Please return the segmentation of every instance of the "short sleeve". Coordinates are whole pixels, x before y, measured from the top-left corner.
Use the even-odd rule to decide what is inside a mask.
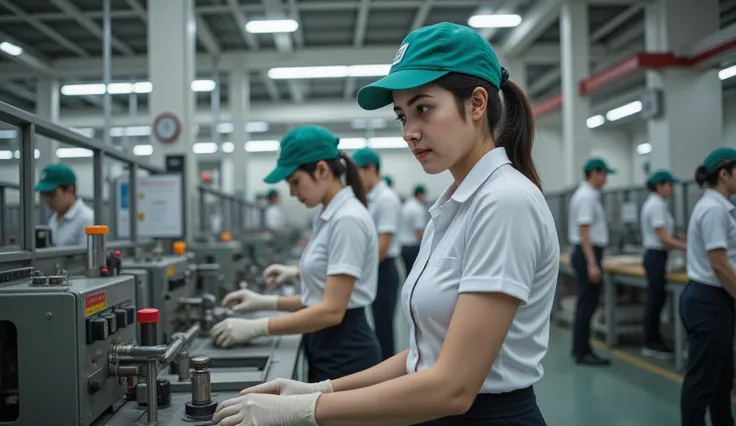
[[[725,209],[719,208],[709,208],[703,215],[700,221],[701,233],[706,252],[717,249],[728,249],[727,239],[729,222],[729,214]]]
[[[382,197],[376,201],[377,203],[375,211],[376,211],[375,218],[375,224],[378,234],[395,234],[398,230],[400,214],[401,214],[401,205],[388,197]]]
[[[595,199],[591,197],[585,196],[580,198],[578,204],[575,209],[574,215],[575,215],[577,225],[592,225],[595,217]]]
[[[462,264],[462,275],[458,292],[499,292],[509,295],[527,303],[535,273],[542,239],[541,221],[536,205],[529,194],[517,188],[510,188],[477,201],[467,220],[466,241],[465,253]]]
[[[357,218],[347,216],[336,219],[331,231],[329,239],[327,273],[327,275],[335,275],[344,274],[359,278],[362,274],[362,266],[366,257],[368,247],[370,247],[370,238],[366,230],[366,226],[360,222]]]
[[[669,215],[666,204],[662,203],[657,205],[652,209],[651,218],[651,226],[656,229],[668,226],[668,215]]]

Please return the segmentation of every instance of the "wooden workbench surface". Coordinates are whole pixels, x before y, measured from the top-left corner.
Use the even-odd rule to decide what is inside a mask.
[[[604,256],[603,264],[605,271],[609,273],[641,277],[645,276],[644,268],[641,264],[641,257],[629,255],[612,255],[610,256]],[[667,282],[685,283],[689,282],[686,272],[667,273]],[[560,265],[570,266],[570,258],[569,254],[563,254],[560,259]]]

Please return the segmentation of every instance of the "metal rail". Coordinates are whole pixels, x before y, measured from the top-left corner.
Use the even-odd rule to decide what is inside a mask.
[[[207,200],[208,196],[216,199],[223,216],[222,231],[237,232],[246,230],[248,227],[246,220],[251,214],[256,216],[254,227],[259,228],[263,227],[265,220],[265,210],[261,205],[246,200],[242,197],[224,192],[221,190],[201,183],[197,188],[199,193],[199,212],[200,232],[205,235],[209,229],[207,219],[209,216],[207,213],[208,204]]]

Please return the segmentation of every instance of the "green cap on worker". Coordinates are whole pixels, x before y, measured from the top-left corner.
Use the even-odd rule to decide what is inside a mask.
[[[76,184],[76,176],[73,170],[68,166],[63,164],[55,163],[47,166],[43,169],[40,180],[35,187],[35,190],[41,192],[50,192],[61,186],[71,185]]]
[[[651,175],[648,181],[650,184],[655,185],[661,183],[676,183],[680,181],[679,179],[675,177],[672,173],[666,170],[658,170]]]
[[[715,170],[719,167],[728,162],[736,162],[736,150],[729,148],[718,148],[710,153],[705,159],[702,164],[706,171],[707,172],[711,172]]]
[[[365,167],[369,165],[375,165],[379,167],[381,163],[380,158],[377,153],[373,150],[369,148],[362,148],[354,153],[352,157],[353,162],[355,163],[357,167]]]
[[[323,127],[312,125],[298,127],[288,132],[280,142],[279,155],[276,168],[264,178],[265,182],[271,184],[277,183],[287,178],[301,166],[323,160],[336,158],[339,154],[338,144],[339,138]]]
[[[277,195],[278,195],[278,191],[275,189],[271,189],[266,193],[266,197],[270,199]]]
[[[414,194],[426,194],[426,188],[424,185],[418,184],[420,185],[416,185],[414,189]]]
[[[389,187],[393,187],[393,178],[390,176],[386,175],[381,178],[386,182],[386,183]]]
[[[364,109],[372,111],[393,103],[392,91],[413,89],[433,82],[450,73],[460,73],[480,78],[500,89],[502,81],[502,68],[496,54],[487,41],[477,32],[469,27],[447,22],[443,22],[413,30],[402,42],[394,58],[388,75],[373,83],[362,88],[358,94],[358,103]]]
[[[585,163],[584,168],[584,172],[589,173],[587,172],[594,171],[604,171],[610,174],[614,174],[616,171],[608,166],[606,162],[603,159],[595,157],[597,158],[591,158]]]

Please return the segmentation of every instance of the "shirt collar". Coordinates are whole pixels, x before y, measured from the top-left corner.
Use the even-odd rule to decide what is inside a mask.
[[[387,189],[387,185],[384,180],[380,180],[367,194],[367,198],[370,200],[374,200],[386,187]]]
[[[730,212],[736,211],[736,206],[729,200],[717,191],[711,188],[707,188],[704,193],[704,195],[709,197],[715,200],[726,209]]]
[[[356,198],[353,190],[351,186],[347,186],[339,191],[322,211],[319,217],[325,221],[329,221],[336,211],[348,201],[348,200]]]
[[[502,166],[511,163],[504,148],[499,146],[485,154],[471,170],[458,187],[453,183],[445,189],[443,193],[430,209],[430,213],[451,199],[458,203],[463,203],[468,200],[495,171]]]
[[[82,208],[84,204],[81,198],[77,198],[76,202],[72,205],[64,215],[62,219],[63,220],[73,220],[77,214]],[[58,213],[54,213],[54,217],[58,217]]]
[[[666,200],[661,195],[656,192],[650,192],[649,196],[647,197],[655,200],[657,200],[655,201],[666,203]]]

